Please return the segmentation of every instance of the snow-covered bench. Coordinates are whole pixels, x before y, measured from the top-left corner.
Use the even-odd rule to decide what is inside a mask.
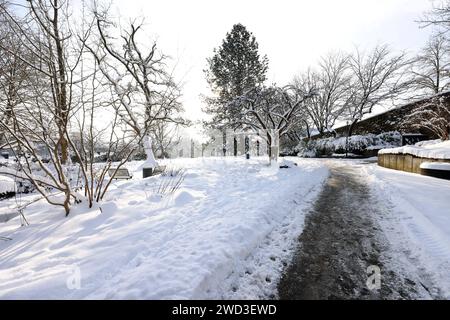
[[[127,180],[132,178],[132,176],[128,170],[129,169],[123,168],[118,169],[116,168],[110,168],[108,171],[109,176],[113,178],[114,179],[125,179]]]
[[[446,162],[424,162],[420,164],[421,174],[423,175],[435,177],[439,178],[448,179],[450,180],[450,163]]]

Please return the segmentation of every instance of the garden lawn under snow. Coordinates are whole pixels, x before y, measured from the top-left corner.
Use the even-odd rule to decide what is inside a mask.
[[[283,255],[286,260],[302,228],[304,217],[310,204],[319,191],[329,172],[322,162],[311,160],[297,159],[299,166],[283,169],[266,166],[267,159],[206,158],[202,159],[179,159],[162,162],[170,167],[182,167],[187,169],[186,177],[179,190],[169,197],[159,197],[156,193],[161,176],[141,179],[141,163],[132,163],[128,167],[136,176],[132,180],[115,182],[101,208],[88,209],[83,203],[74,208],[66,219],[62,210],[48,205],[41,201],[30,206],[24,212],[31,226],[21,227],[18,217],[0,225],[0,236],[11,238],[10,242],[0,240],[0,299],[28,298],[73,299],[79,298],[108,299],[178,299],[234,297],[243,298],[263,297],[273,293],[282,265],[278,258]],[[252,275],[239,281],[243,273]]]

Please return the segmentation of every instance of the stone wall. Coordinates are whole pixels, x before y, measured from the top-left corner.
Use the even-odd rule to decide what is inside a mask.
[[[422,158],[407,154],[378,154],[378,165],[384,167],[392,169],[404,171],[414,173],[421,174],[421,170],[420,167],[421,163],[426,162],[443,162],[450,163],[450,160],[425,158]]]

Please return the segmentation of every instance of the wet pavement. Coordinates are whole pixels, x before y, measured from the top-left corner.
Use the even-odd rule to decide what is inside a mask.
[[[286,268],[278,285],[278,295],[280,299],[403,299],[430,298],[426,289],[413,277],[396,272],[395,268],[391,268],[392,256],[389,256],[389,244],[376,219],[380,214],[377,203],[354,162],[329,162],[330,175],[313,208],[306,218],[305,228],[299,238],[299,244],[292,261]]]

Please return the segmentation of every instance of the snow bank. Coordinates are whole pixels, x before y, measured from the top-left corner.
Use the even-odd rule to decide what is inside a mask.
[[[9,192],[15,192],[16,188],[16,184],[13,178],[8,177],[0,175],[0,194],[6,193]]]
[[[434,140],[428,143],[419,143],[415,145],[411,145],[395,148],[383,149],[379,151],[379,154],[408,154],[413,155],[418,157],[436,159],[450,159],[450,140],[445,142],[439,141]]]
[[[0,242],[0,299],[26,298],[75,299],[82,298],[105,299],[182,299],[223,297],[224,283],[252,260],[256,250],[271,239],[277,239],[275,247],[281,252],[294,244],[313,194],[317,194],[329,171],[321,162],[297,159],[299,165],[286,169],[266,166],[267,158],[246,160],[241,158],[207,158],[203,159],[178,159],[161,163],[170,166],[187,168],[186,178],[180,189],[170,197],[161,197],[156,194],[161,176],[140,179],[142,162],[132,162],[126,167],[133,172],[134,180],[115,182],[106,200],[100,207],[89,209],[79,204],[67,219],[61,210],[41,202],[29,206],[25,213],[31,226],[21,228],[17,218],[0,225],[0,235],[14,239]],[[263,269],[253,275],[262,281],[253,288],[262,292],[268,276],[275,280],[281,269]],[[289,233],[285,234],[287,226],[295,220]],[[268,265],[270,261],[258,261],[257,265]]]
[[[443,291],[434,293],[450,300],[450,216],[449,205],[450,181],[382,168],[375,165],[369,165],[364,167],[368,175],[367,181],[380,198],[385,200],[379,204],[382,209],[384,206],[389,215],[386,220],[386,230],[390,230],[391,242],[399,251],[406,252],[409,256],[410,264],[424,266],[424,278],[429,278],[432,283],[437,284]]]

